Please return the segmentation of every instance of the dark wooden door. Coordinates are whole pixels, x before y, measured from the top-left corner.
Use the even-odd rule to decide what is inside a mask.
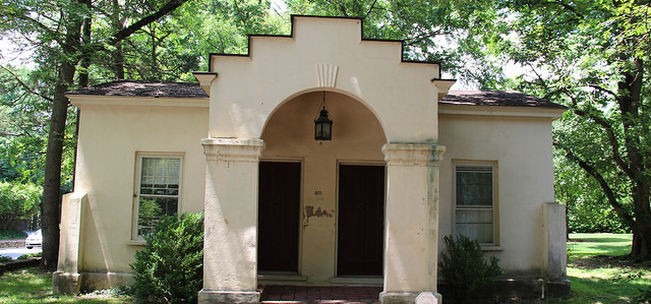
[[[339,165],[339,194],[337,275],[343,276],[348,275],[367,275],[371,276],[383,274],[383,250],[385,170],[384,166],[356,165]]]
[[[258,270],[262,272],[290,272],[294,273],[298,271],[298,258],[300,197],[301,163],[277,162],[260,162],[259,171],[259,199],[258,222]]]

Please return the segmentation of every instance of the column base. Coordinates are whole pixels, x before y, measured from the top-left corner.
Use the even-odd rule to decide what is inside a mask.
[[[550,281],[545,282],[545,298],[559,298],[566,297],[570,296],[571,292],[571,282],[567,279],[560,280]]]
[[[439,293],[435,292],[380,292],[380,303],[385,304],[442,304],[442,297]]]
[[[260,299],[260,292],[254,291],[222,291],[210,290],[202,289],[198,295],[198,304],[206,304],[237,303],[248,304],[259,303]]]
[[[52,274],[52,285],[53,293],[56,294],[74,295],[79,294],[80,290],[80,279],[81,275],[78,273],[69,273],[58,271]]]

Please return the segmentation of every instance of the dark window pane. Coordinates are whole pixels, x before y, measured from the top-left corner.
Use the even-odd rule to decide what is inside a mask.
[[[470,169],[462,167],[457,167],[456,180],[456,205],[492,205],[492,171]]]
[[[154,226],[163,215],[176,215],[178,208],[178,198],[162,198],[158,197],[154,198],[148,197],[141,197],[139,202],[138,233],[140,235],[144,235],[154,231]]]
[[[494,230],[493,219],[493,172],[492,167],[470,166],[456,166],[456,207],[455,229],[457,234],[464,235],[477,241],[482,244],[492,244],[494,241],[493,228]]]

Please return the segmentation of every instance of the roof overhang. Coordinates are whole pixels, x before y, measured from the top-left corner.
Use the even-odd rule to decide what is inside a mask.
[[[523,117],[533,117],[553,119],[560,118],[566,110],[561,108],[520,107],[508,106],[465,105],[455,105],[439,103],[439,115],[461,115],[484,116],[500,116]]]
[[[209,108],[209,97],[163,97],[129,96],[107,96],[89,95],[75,94],[73,95],[67,95],[72,105],[79,107],[88,106],[121,106],[144,107],[163,107],[186,108]]]

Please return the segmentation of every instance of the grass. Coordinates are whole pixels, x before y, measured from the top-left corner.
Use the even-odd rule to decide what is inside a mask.
[[[630,252],[631,234],[571,234],[568,244],[568,276],[572,285],[572,296],[568,299],[548,301],[551,303],[584,304],[613,304],[636,303],[651,303],[651,263],[633,263],[624,256]]]
[[[588,258],[598,256],[623,256],[630,253],[632,238],[631,234],[590,233],[589,233],[578,233],[574,234],[570,234],[570,240],[568,243],[568,251],[570,260],[575,259]]]
[[[98,304],[107,304],[132,303],[129,297],[111,297],[99,296],[92,298],[85,296],[61,296],[53,295],[51,287],[52,283],[51,274],[42,272],[35,268],[29,268],[23,270],[5,273],[0,279],[0,303],[22,303],[26,304],[47,303],[75,303]]]
[[[616,304],[638,303],[651,304],[651,263],[637,264],[626,259],[625,255],[629,253],[631,242],[631,235],[623,234],[571,234],[568,244],[568,276],[572,284],[572,296],[567,299],[554,299],[543,302],[549,304]],[[34,268],[6,273],[0,279],[0,303],[73,303],[106,304],[131,303],[131,299],[127,297],[105,296],[96,296],[92,298],[85,296],[54,296],[51,291],[51,274],[41,272]]]

